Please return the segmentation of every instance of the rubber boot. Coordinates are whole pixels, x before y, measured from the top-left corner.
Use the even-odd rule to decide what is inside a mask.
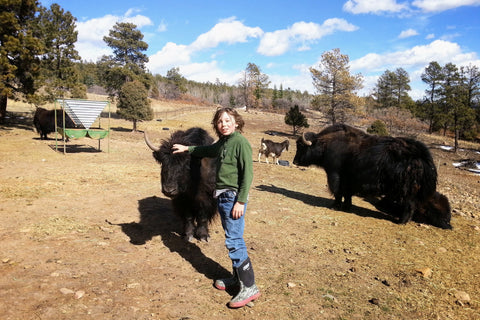
[[[260,295],[260,292],[255,283],[253,267],[252,266],[249,258],[247,258],[241,265],[240,267],[236,268],[236,272],[240,286],[240,290],[236,296],[229,302],[228,306],[232,308],[239,308],[244,306],[250,302],[257,299]]]
[[[232,277],[228,278],[218,279],[215,280],[214,284],[215,288],[219,289],[220,290],[227,290],[231,288],[238,287],[239,285],[238,277],[237,277],[235,269],[234,269]]]

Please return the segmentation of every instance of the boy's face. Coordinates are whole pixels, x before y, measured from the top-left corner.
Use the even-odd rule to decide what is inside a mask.
[[[237,125],[235,119],[226,112],[223,112],[223,113],[219,118],[216,124],[218,132],[220,132],[222,136],[227,136],[233,133],[236,129]]]

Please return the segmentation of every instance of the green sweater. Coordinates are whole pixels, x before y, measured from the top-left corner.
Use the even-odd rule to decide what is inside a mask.
[[[188,149],[189,153],[198,157],[217,157],[216,162],[216,190],[229,189],[237,191],[238,197],[238,201],[243,203],[247,202],[249,190],[251,186],[253,178],[253,170],[252,149],[247,139],[237,131],[230,135],[221,137],[218,141],[211,145],[207,146],[190,146]]]

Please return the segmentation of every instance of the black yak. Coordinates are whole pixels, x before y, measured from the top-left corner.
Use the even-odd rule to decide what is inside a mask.
[[[56,110],[48,110],[37,106],[34,116],[33,122],[35,127],[37,131],[40,135],[40,139],[45,140],[47,139],[47,134],[54,132],[56,128],[55,123],[55,114],[56,112],[57,123],[57,127],[63,128],[63,110],[60,109]],[[75,124],[71,118],[65,112],[65,128],[75,128]]]
[[[288,151],[289,144],[289,140],[285,140],[281,143],[272,141],[273,140],[266,140],[262,138],[259,150],[258,156],[258,160],[260,163],[261,157],[263,154],[265,157],[266,162],[268,165],[268,158],[270,155],[273,159],[273,162],[278,165],[279,163],[279,158],[283,152],[284,151]]]
[[[326,171],[329,189],[334,195],[334,208],[347,210],[351,207],[353,195],[370,198],[375,197],[381,199],[378,205],[387,212],[396,216],[399,223],[404,224],[413,219],[422,221],[444,229],[451,229],[450,221],[451,217],[450,207],[447,198],[436,191],[437,179],[437,172],[431,155],[427,147],[422,143],[414,139],[406,138],[383,137],[368,134],[358,129],[342,124],[338,124],[326,128],[318,134],[310,133],[305,134],[297,140],[297,150],[293,163],[300,166],[315,165],[321,167]]]
[[[215,177],[215,159],[194,157],[186,153],[172,154],[172,147],[174,144],[193,145],[209,145],[213,143],[213,138],[204,130],[200,128],[191,128],[185,131],[175,131],[168,140],[163,140],[159,148],[155,146],[149,141],[146,131],[144,136],[146,144],[153,150],[153,156],[161,165],[161,177],[162,193],[166,196],[172,199],[173,208],[175,213],[182,218],[184,225],[184,236],[189,242],[195,237],[203,241],[208,241],[209,238],[208,227],[209,222],[213,219],[216,213],[216,199],[214,199]]]

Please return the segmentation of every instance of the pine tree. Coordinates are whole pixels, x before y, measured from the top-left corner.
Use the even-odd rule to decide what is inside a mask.
[[[428,87],[425,92],[426,92],[426,103],[423,104],[423,108],[426,120],[429,122],[429,133],[431,133],[435,130],[437,119],[436,115],[438,107],[438,102],[440,99],[441,82],[443,77],[442,67],[435,60],[427,66],[421,76],[422,81],[426,83]]]
[[[38,19],[37,14],[40,8],[38,0],[0,0],[0,122],[4,121],[6,114],[8,98],[15,98],[22,97],[32,103],[36,98],[35,94],[37,87],[37,81],[39,74],[40,57],[44,52],[44,46],[42,40],[41,30],[37,27],[38,23]]]
[[[153,111],[150,106],[150,102],[148,98],[148,91],[142,83],[138,81],[131,81],[133,82],[128,82],[123,85],[119,93],[117,108],[117,114],[122,118],[133,122],[133,131],[137,132],[137,122],[143,120],[148,121],[153,119]]]
[[[407,109],[414,103],[407,93],[411,90],[409,83],[410,81],[408,73],[402,68],[397,68],[394,72],[387,70],[380,76],[376,84],[374,96],[376,100],[378,107],[383,108],[388,108],[393,107]]]
[[[362,87],[362,78],[361,74],[353,75],[350,74],[349,65],[349,59],[348,55],[341,54],[340,49],[332,49],[334,50],[322,53],[322,58],[319,69],[309,68],[313,79],[313,83],[319,95],[314,99],[316,105],[313,106],[322,110],[326,113],[332,124],[334,124],[339,120],[344,123],[349,109],[354,109],[353,98],[354,92]]]
[[[79,61],[80,57],[75,48],[78,33],[75,29],[75,23],[76,19],[69,11],[65,12],[57,3],[51,5],[50,9],[42,8],[40,12],[40,22],[39,27],[44,35],[43,39],[45,43],[46,51],[42,58],[42,74],[44,90],[47,92],[46,100],[52,101],[56,98],[65,96],[66,91],[72,91],[77,97],[81,88],[75,66],[75,61]]]
[[[396,105],[393,89],[393,85],[395,76],[395,73],[387,69],[378,79],[374,91],[374,97],[376,101],[376,105],[380,108],[388,108],[392,107]]]
[[[109,35],[104,37],[104,41],[112,48],[114,54],[111,56],[104,56],[98,64],[103,84],[111,97],[115,97],[126,82],[137,80],[143,83],[148,90],[153,82],[153,78],[146,70],[145,65],[148,61],[147,55],[141,52],[148,49],[148,44],[142,40],[144,35],[137,29],[136,24],[117,22],[115,26],[110,30]]]
[[[252,63],[248,63],[242,77],[239,81],[239,85],[242,90],[242,94],[245,105],[247,109],[251,107],[259,107],[261,99],[264,95],[264,91],[268,86],[270,82],[267,75],[262,73],[260,69],[256,64]]]
[[[286,113],[285,118],[285,122],[287,125],[291,125],[293,128],[293,135],[295,135],[300,127],[303,127],[308,128],[309,126],[308,121],[305,115],[300,112],[299,107],[298,105],[295,105]]]

